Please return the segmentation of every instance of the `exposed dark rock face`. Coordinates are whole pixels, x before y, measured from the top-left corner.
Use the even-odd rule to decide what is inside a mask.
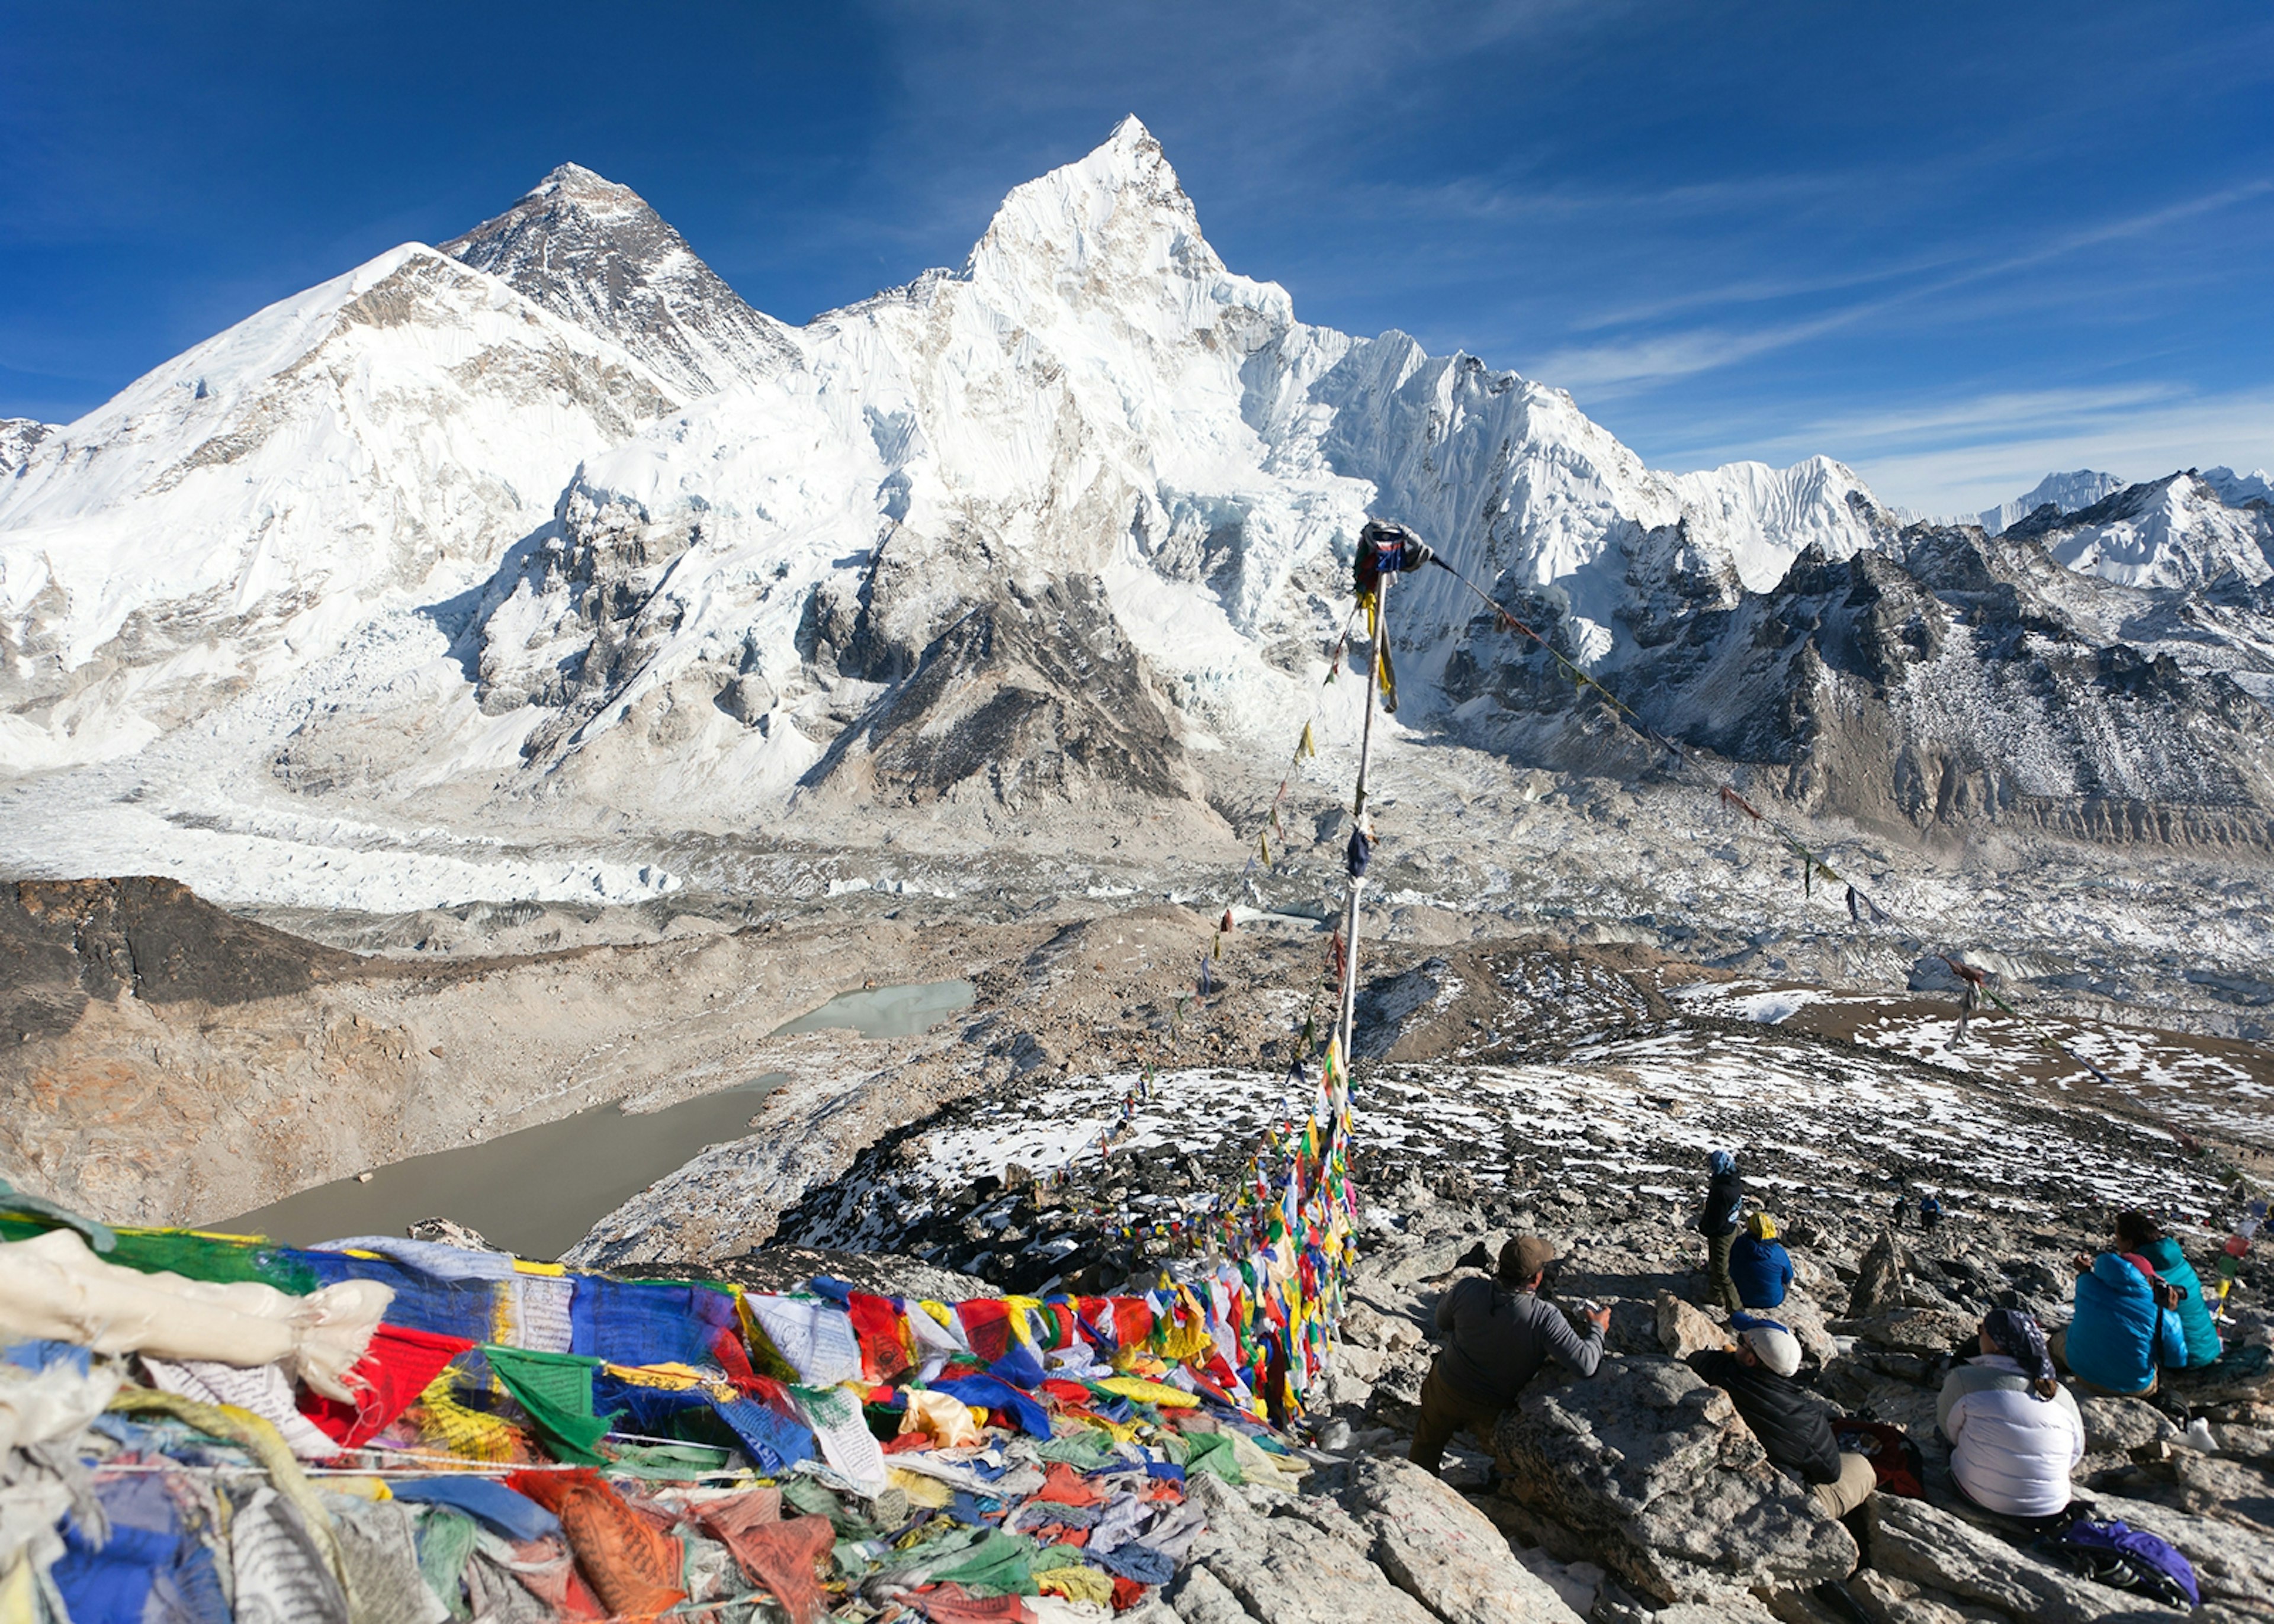
[[[1100,585],[1087,577],[1068,577],[1035,589],[1005,581],[991,598],[971,607],[922,649],[911,673],[839,739],[805,781],[849,789],[864,800],[922,804],[973,789],[1008,805],[1037,793],[1076,801],[1096,792],[1177,800],[1200,792],[1183,756],[1175,723],[1154,691],[1142,660],[1120,630]],[[875,635],[866,617],[855,622],[850,645],[870,680],[892,673],[906,657]]]
[[[1808,809],[1928,831],[2011,819],[2094,838],[2265,845],[2274,835],[2274,758],[2266,706],[2246,686],[2274,673],[2260,586],[2230,570],[2204,590],[2125,586],[2057,563],[2033,519],[1993,539],[1973,527],[1915,526],[1843,560],[1806,549],[1772,590],[1748,593],[1713,572],[1689,568],[1680,526],[1628,537],[1636,593],[1622,621],[1635,647],[1606,665],[1602,678],[1653,731],[1724,761],[1766,770],[1767,783]],[[1454,698],[1489,695],[1499,708],[1480,722],[1489,742],[1538,748],[1544,720],[1556,721],[1547,755],[1616,762],[1618,736],[1639,762],[1675,771],[1604,703],[1579,692],[1532,643],[1479,621],[1446,680]],[[2059,520],[2070,527],[2125,498]]]
[[[671,1277],[729,1282],[755,1292],[785,1293],[805,1290],[815,1275],[827,1275],[868,1293],[952,1302],[1000,1295],[995,1288],[978,1277],[945,1269],[900,1254],[845,1252],[792,1245],[770,1245],[711,1263],[674,1261]]]
[[[230,915],[168,877],[139,876],[61,882],[24,881],[0,888],[0,1034],[51,1036],[70,1029],[89,1000],[111,1000],[126,991],[151,1004],[195,1001],[222,1006],[304,991],[314,983],[357,966],[357,958]]]
[[[526,760],[555,763],[580,749],[589,725],[641,687],[659,734],[674,708],[697,705],[758,731],[793,726],[827,748],[800,780],[805,791],[886,807],[973,800],[1013,808],[1035,795],[1077,801],[1111,796],[1200,804],[1206,791],[1185,759],[1179,727],[1095,576],[1076,574],[1028,582],[1011,575],[999,550],[979,538],[946,548],[897,530],[876,545],[860,577],[829,581],[809,594],[799,618],[794,668],[767,671],[750,645],[642,683],[680,629],[689,606],[673,582],[677,562],[705,544],[700,516],[657,524],[636,504],[574,489],[563,501],[558,527],[494,581],[476,615],[480,705],[494,715],[532,703],[553,710],[523,741]]]
[[[0,477],[9,477],[23,465],[38,445],[54,432],[54,426],[30,418],[0,418]]]
[[[692,396],[798,365],[796,348],[781,325],[751,308],[690,250],[681,236],[634,192],[573,163],[559,167],[513,207],[442,247],[467,265],[498,276],[552,312],[622,345],[654,372]]]
[[[1558,1050],[1576,1041],[1645,1030],[1668,1020],[1671,1011],[1655,982],[1666,966],[1648,951],[1585,949],[1545,941],[1497,944],[1432,958],[1397,975],[1379,978],[1359,991],[1353,1057],[1403,1063],[1448,1058],[1495,1061]]]

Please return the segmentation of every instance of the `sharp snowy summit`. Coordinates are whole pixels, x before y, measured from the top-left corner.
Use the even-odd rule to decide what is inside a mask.
[[[1001,838],[1052,805],[1104,820],[1156,815],[1218,834],[1212,786],[1299,719],[1347,613],[1353,539],[1368,515],[1403,520],[1582,664],[1652,702],[1655,726],[1787,772],[1796,791],[1838,808],[1917,820],[2036,790],[1997,730],[1942,717],[1928,754],[1982,782],[1980,797],[1897,795],[1887,786],[1924,766],[1902,650],[1951,642],[1870,621],[1871,659],[1821,658],[1835,635],[1777,618],[1792,594],[1914,592],[1928,621],[1948,607],[1903,561],[1930,553],[1838,462],[1654,472],[1560,390],[1465,356],[1433,357],[1400,332],[1363,339],[1298,321],[1287,292],[1225,267],[1156,141],[1132,117],[1089,155],[1012,192],[965,262],[791,328],[749,306],[634,192],[572,164],[442,251],[410,244],[252,318],[155,371],[77,424],[0,430],[0,741],[21,793],[150,827],[296,829],[346,817],[373,831],[553,823],[727,834],[823,811],[846,838],[881,838],[914,819],[948,839]],[[1398,594],[1399,724],[1530,760],[1637,771],[1650,753],[1502,629],[1450,574],[1429,571]],[[2085,503],[2034,541],[1979,538],[1979,575],[2026,577],[2045,554],[2151,598],[2228,582],[2248,594],[2270,574],[2266,514],[2187,475]],[[1811,776],[1767,718],[1853,714],[1859,705],[1894,730],[1848,767],[1871,786]],[[2210,683],[2255,680],[2266,644],[2252,619],[2141,703],[2210,715]],[[2200,793],[2155,768],[2098,759],[2038,777],[2046,794]],[[2221,796],[2267,805],[2264,762],[2214,728]],[[10,860],[45,867],[69,844],[19,835]],[[219,883],[288,895],[308,881],[238,876]],[[2069,752],[2099,748],[2073,715],[2053,730]],[[609,885],[581,869],[543,885]]]

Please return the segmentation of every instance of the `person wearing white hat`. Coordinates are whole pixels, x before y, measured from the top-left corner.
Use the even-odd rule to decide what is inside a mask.
[[[1873,1492],[1878,1477],[1868,1456],[1839,1450],[1824,1405],[1793,1380],[1802,1361],[1802,1347],[1788,1329],[1775,1321],[1740,1313],[1731,1319],[1738,1337],[1735,1348],[1693,1354],[1689,1363],[1708,1381],[1726,1390],[1773,1463],[1800,1477],[1809,1486],[1823,1515],[1836,1519],[1853,1512]]]

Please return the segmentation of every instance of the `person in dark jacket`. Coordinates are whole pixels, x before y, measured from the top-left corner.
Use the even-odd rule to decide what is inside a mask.
[[[1741,1312],[1733,1318],[1740,1336],[1736,1350],[1706,1350],[1691,1356],[1690,1364],[1705,1380],[1726,1390],[1773,1463],[1800,1477],[1811,1488],[1820,1510],[1828,1517],[1841,1518],[1859,1507],[1876,1487],[1877,1476],[1868,1457],[1839,1450],[1824,1407],[1792,1380],[1802,1357],[1798,1342],[1785,1327]]]
[[[1728,1151],[1716,1150],[1708,1155],[1709,1187],[1695,1227],[1706,1237],[1708,1245],[1708,1304],[1721,1305],[1732,1312],[1741,1312],[1744,1305],[1730,1276],[1729,1259],[1737,1231],[1745,1191],[1734,1157]]]
[[[1495,1277],[1471,1274],[1457,1282],[1438,1302],[1435,1321],[1447,1338],[1420,1389],[1420,1415],[1408,1459],[1435,1475],[1446,1447],[1457,1432],[1466,1426],[1487,1445],[1502,1413],[1550,1357],[1584,1377],[1592,1376],[1600,1362],[1610,1311],[1593,1311],[1587,1338],[1579,1337],[1561,1309],[1538,1295],[1547,1268],[1558,1254],[1540,1237],[1515,1236],[1502,1248]]]
[[[1728,1272],[1744,1309],[1756,1311],[1779,1307],[1784,1303],[1796,1274],[1790,1257],[1778,1238],[1775,1222],[1766,1213],[1756,1212],[1749,1216],[1743,1233],[1734,1240],[1728,1260]]]
[[[2193,1369],[2216,1362],[2223,1351],[2217,1324],[2205,1301],[2200,1277],[2186,1259],[2178,1242],[2164,1233],[2160,1226],[2143,1211],[2133,1209],[2119,1214],[2114,1227],[2121,1252],[2142,1257],[2162,1280],[2178,1291],[2177,1311],[2187,1350],[2186,1365]]]

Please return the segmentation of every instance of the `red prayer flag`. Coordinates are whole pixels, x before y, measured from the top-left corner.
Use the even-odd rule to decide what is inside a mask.
[[[382,1323],[374,1332],[364,1357],[344,1373],[344,1384],[357,1395],[351,1403],[303,1390],[297,1398],[298,1408],[318,1428],[349,1449],[361,1445],[396,1419],[454,1358],[476,1346],[471,1341]]]

